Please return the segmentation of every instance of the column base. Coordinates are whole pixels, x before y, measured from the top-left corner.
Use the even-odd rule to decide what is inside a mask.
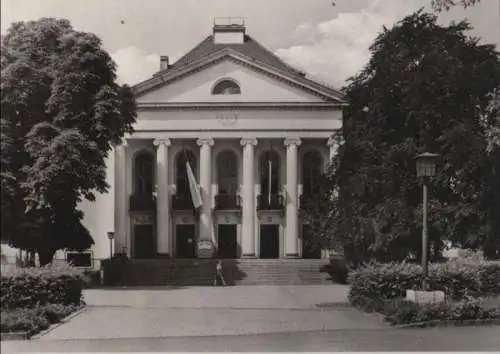
[[[156,256],[158,258],[172,258],[169,253],[157,253]]]
[[[298,253],[293,253],[295,254],[287,254],[286,253],[285,258],[293,259],[297,259],[301,257],[299,255]]]
[[[240,257],[243,259],[255,259],[258,257],[254,254],[244,254]]]

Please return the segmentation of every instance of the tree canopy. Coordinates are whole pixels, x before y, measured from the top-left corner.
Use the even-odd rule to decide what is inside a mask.
[[[370,48],[371,58],[365,68],[350,80],[345,90],[349,105],[344,114],[343,129],[334,136],[339,146],[338,154],[334,159],[325,183],[329,190],[337,190],[333,198],[329,192],[318,197],[315,205],[329,205],[330,214],[319,214],[317,218],[329,217],[328,239],[341,240],[347,256],[356,262],[374,258],[380,260],[402,260],[412,253],[418,257],[421,250],[421,190],[416,174],[416,155],[425,151],[439,153],[437,174],[432,180],[429,193],[429,233],[432,256],[437,257],[445,239],[464,247],[480,247],[488,240],[498,239],[499,199],[498,190],[500,162],[498,145],[492,144],[491,136],[498,124],[498,105],[492,105],[491,93],[500,87],[500,59],[493,45],[482,45],[477,38],[468,37],[465,32],[471,28],[467,22],[453,23],[448,26],[438,26],[436,16],[419,11],[406,17],[390,29],[383,29]],[[314,219],[315,208],[311,207],[307,213]]]
[[[92,237],[82,223],[83,214],[77,207],[83,199],[94,201],[96,192],[103,193],[108,189],[105,160],[113,145],[118,143],[125,133],[131,132],[136,115],[135,101],[130,87],[118,85],[116,81],[116,65],[102,46],[101,40],[93,34],[74,30],[67,20],[44,18],[36,21],[14,23],[1,41],[1,135],[2,239],[17,247],[39,253],[42,264],[50,261],[57,249],[87,249],[93,242]]]
[[[433,9],[439,12],[443,11],[447,11],[451,9],[452,7],[460,5],[464,7],[465,8],[473,6],[479,3],[481,1],[479,0],[432,0],[431,5]]]

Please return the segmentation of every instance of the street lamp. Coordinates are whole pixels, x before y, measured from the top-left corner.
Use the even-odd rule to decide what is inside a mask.
[[[107,232],[107,235],[110,242],[110,260],[113,256],[113,246],[114,232]]]
[[[439,155],[427,152],[417,155],[417,176],[423,179],[423,216],[422,239],[422,265],[423,269],[422,288],[423,292],[427,290],[428,262],[427,252],[428,248],[428,240],[427,219],[428,207],[427,188],[430,177],[435,176],[436,164],[436,160]]]

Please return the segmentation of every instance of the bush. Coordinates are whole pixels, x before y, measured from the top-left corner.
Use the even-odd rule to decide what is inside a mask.
[[[348,280],[351,285],[349,299],[352,304],[363,309],[379,311],[384,304],[386,300],[405,298],[407,289],[421,289],[422,269],[420,265],[403,263],[388,263],[384,264],[376,263],[370,265],[358,268],[349,274]],[[428,283],[430,289],[443,291],[448,299],[459,301],[470,297],[475,298],[500,294],[500,266],[499,262],[475,261],[458,259],[443,263],[430,265]]]
[[[83,277],[82,272],[71,267],[63,265],[56,265],[42,268],[31,268],[17,269],[13,271],[2,274],[0,288],[0,304],[2,309],[7,308],[33,308],[39,305],[53,304],[74,305],[79,305],[82,297]]]
[[[36,308],[38,314],[45,317],[51,324],[60,322],[64,318],[71,314],[71,313],[75,312],[78,307],[73,305],[49,304],[42,307]]]
[[[3,309],[1,319],[1,332],[28,332],[29,335],[32,335],[48,328],[52,324],[60,322],[64,318],[76,311],[78,307],[73,305],[51,304],[39,307],[22,309]]]
[[[327,265],[321,267],[320,271],[328,273],[333,281],[340,284],[347,284],[347,281],[349,270],[346,260],[342,257],[335,257],[330,259],[330,263]]]
[[[436,320],[461,321],[483,319],[496,319],[500,318],[500,311],[496,308],[490,308],[483,306],[482,301],[476,300],[471,301],[466,300],[456,303],[445,303],[419,304],[404,300],[397,301],[388,301],[382,312],[385,314],[385,320],[389,322],[393,325],[400,324],[406,324],[424,322]]]
[[[1,332],[26,332],[30,335],[34,334],[42,330],[47,329],[50,325],[49,320],[43,315],[39,313],[38,309],[16,309],[10,310],[2,311],[1,322]]]

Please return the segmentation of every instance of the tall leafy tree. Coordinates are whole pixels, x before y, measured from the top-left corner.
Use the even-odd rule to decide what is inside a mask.
[[[431,5],[433,9],[439,12],[443,11],[447,11],[451,9],[452,7],[460,5],[466,8],[473,6],[479,3],[481,1],[479,0],[432,0]]]
[[[434,15],[419,11],[406,17],[391,29],[385,29],[380,33],[371,47],[371,59],[364,69],[350,80],[345,90],[350,105],[346,111],[342,131],[334,137],[339,145],[338,155],[332,162],[332,172],[327,177],[331,189],[338,188],[337,198],[325,197],[316,203],[330,203],[332,213],[316,216],[330,218],[330,240],[341,239],[347,256],[357,262],[373,258],[381,260],[402,260],[412,253],[418,258],[421,250],[421,190],[416,174],[415,158],[418,153],[428,151],[440,153],[436,175],[430,188],[429,232],[432,256],[437,257],[445,239],[465,247],[479,247],[490,237],[496,237],[492,225],[493,211],[485,201],[485,195],[493,196],[484,189],[492,180],[492,165],[498,166],[498,155],[488,154],[488,136],[497,122],[492,114],[487,114],[491,100],[490,93],[500,85],[500,59],[493,46],[481,44],[478,39],[468,37],[465,32],[471,28],[467,22],[454,23],[448,26],[439,26]]]
[[[1,41],[1,115],[2,131],[1,172],[2,194],[2,238],[14,246],[39,254],[41,264],[49,263],[58,249],[86,250],[93,242],[92,237],[82,223],[83,214],[77,207],[82,200],[95,200],[95,192],[104,193],[108,189],[105,160],[114,144],[118,143],[125,133],[131,132],[136,115],[136,106],[130,87],[117,85],[115,63],[102,47],[101,39],[92,34],[74,30],[67,20],[44,18],[36,21],[14,23]]]

